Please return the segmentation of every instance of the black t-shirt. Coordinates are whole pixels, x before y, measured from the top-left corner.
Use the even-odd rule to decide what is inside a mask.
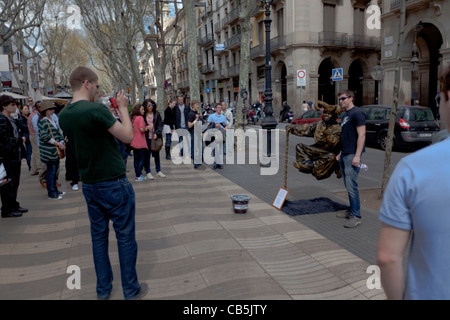
[[[346,112],[346,115],[342,118],[341,123],[342,128],[341,139],[341,148],[342,154],[355,154],[357,149],[357,142],[358,138],[357,127],[362,126],[366,124],[366,119],[365,115],[358,107],[354,106],[353,108]],[[365,150],[363,148],[363,153]]]

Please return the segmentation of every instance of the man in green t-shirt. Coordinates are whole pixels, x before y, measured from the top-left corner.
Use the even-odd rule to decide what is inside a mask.
[[[125,143],[131,143],[133,139],[133,128],[128,113],[128,100],[123,90],[117,94],[118,109],[122,122],[117,121],[112,115],[106,106],[93,102],[98,91],[98,77],[93,71],[85,67],[77,67],[70,76],[70,82],[73,92],[73,100],[59,114],[60,125],[71,144],[78,164],[81,178],[83,194],[87,203],[89,216],[91,223],[91,232],[94,261],[97,278],[97,298],[102,299],[108,299],[112,288],[113,275],[108,253],[109,219],[113,222],[117,240],[121,270],[121,277],[123,292],[125,299],[140,299],[145,295],[148,289],[146,284],[139,284],[136,272],[137,246],[135,238],[135,195],[131,184],[127,179],[125,166],[114,138],[117,138]]]

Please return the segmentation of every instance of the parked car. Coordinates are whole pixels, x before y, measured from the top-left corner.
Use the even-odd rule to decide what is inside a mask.
[[[393,147],[406,146],[415,147],[419,147],[431,144],[433,136],[439,132],[440,127],[436,121],[432,112],[429,108],[421,106],[398,106],[397,111],[397,115],[395,121]],[[366,116],[366,143],[376,143],[382,150],[386,149],[389,120],[392,107],[387,105],[368,105],[360,107]]]
[[[311,110],[306,112],[300,117],[295,119],[290,123],[293,124],[306,124],[321,121],[322,119],[323,111]],[[339,115],[337,121],[339,124],[340,122],[343,117],[345,113],[346,112],[344,112]]]
[[[300,117],[293,120],[292,120],[291,124],[306,124],[316,122],[322,120],[322,111],[312,110],[306,112],[301,116]]]

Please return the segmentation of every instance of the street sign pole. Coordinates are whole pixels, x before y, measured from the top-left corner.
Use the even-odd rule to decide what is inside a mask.
[[[343,79],[343,68],[335,68],[337,69],[332,69],[332,78],[331,76],[332,81],[337,82],[337,92],[338,94],[340,90],[339,87],[339,81],[342,81]],[[339,101],[337,101],[337,94],[335,94],[335,99],[337,106],[339,103]]]
[[[300,87],[300,116],[303,112],[303,87],[306,87],[306,70],[297,70],[297,86]]]

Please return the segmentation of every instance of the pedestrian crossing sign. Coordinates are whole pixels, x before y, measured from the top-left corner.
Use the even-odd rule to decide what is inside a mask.
[[[335,68],[337,69],[332,69],[332,81],[339,81],[343,80],[343,68]]]

